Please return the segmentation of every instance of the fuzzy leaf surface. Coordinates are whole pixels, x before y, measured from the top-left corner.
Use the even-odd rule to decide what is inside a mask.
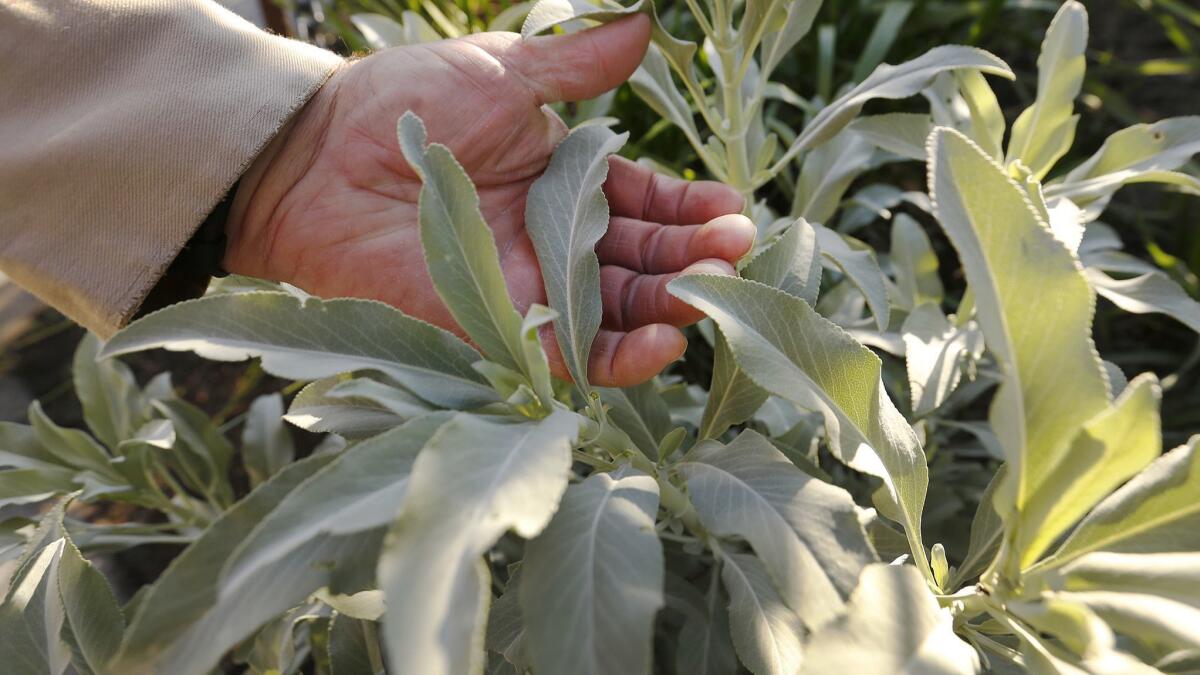
[[[479,353],[450,333],[379,302],[369,300],[301,298],[288,293],[262,291],[231,295],[217,295],[179,303],[153,313],[129,325],[107,343],[101,355],[107,357],[155,348],[193,352],[214,360],[237,361],[260,356],[264,370],[276,376],[299,380],[312,380],[354,370],[372,370],[386,374],[412,390],[424,392],[432,403],[448,407],[471,407],[495,401],[497,397],[471,365],[480,359]]]

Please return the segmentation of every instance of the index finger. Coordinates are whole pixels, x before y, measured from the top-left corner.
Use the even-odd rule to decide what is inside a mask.
[[[614,156],[609,159],[609,171],[604,190],[609,202],[612,215],[665,224],[701,224],[723,215],[741,212],[745,201],[736,190],[721,183],[710,181],[688,181],[659,174],[628,159]]]

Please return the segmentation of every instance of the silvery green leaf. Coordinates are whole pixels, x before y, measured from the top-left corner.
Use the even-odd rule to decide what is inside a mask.
[[[367,632],[376,633],[374,622],[367,622],[337,613],[332,619],[329,626],[329,638],[330,675],[376,675],[369,659],[369,648],[367,642]]]
[[[261,356],[263,369],[276,376],[306,381],[355,370],[370,370],[385,373],[409,389],[426,393],[432,403],[449,407],[471,407],[495,401],[497,397],[470,366],[481,358],[475,350],[448,332],[407,315],[380,302],[356,299],[301,299],[287,293],[253,292],[244,294],[212,296],[176,304],[141,318],[123,329],[104,346],[103,358],[159,347],[175,351],[191,351],[210,359],[232,361]]]
[[[957,387],[967,367],[982,356],[984,346],[982,333],[973,321],[961,326],[952,325],[934,303],[918,305],[906,319],[902,328],[905,351],[905,360],[914,417],[923,417],[943,404]]]
[[[419,117],[409,110],[400,120],[397,127],[400,146],[405,158],[422,181],[419,203],[421,244],[435,289],[460,326],[489,359],[513,370],[523,370],[524,356],[520,343],[521,319],[509,296],[493,234],[480,211],[477,193],[469,177],[447,147],[437,143],[428,145],[426,129]]]
[[[294,397],[284,418],[288,422],[304,429],[315,432],[331,432],[351,438],[368,437],[403,424],[406,418],[373,399],[356,397],[343,393],[335,396],[330,392],[345,381],[337,376],[318,380],[307,385]]]
[[[313,594],[313,599],[327,605],[340,614],[363,620],[376,621],[382,616],[385,610],[382,591],[375,589],[369,589],[350,594],[337,594],[329,592],[328,589],[320,589]]]
[[[938,260],[928,237],[918,222],[906,214],[900,213],[892,220],[890,257],[902,299],[910,310],[926,302],[940,303],[944,295],[944,289],[938,273]]]
[[[264,481],[294,459],[295,451],[293,440],[282,419],[284,413],[283,400],[279,393],[257,397],[247,411],[242,436],[242,459],[252,486]]]
[[[177,440],[175,452],[171,453],[170,458],[182,465],[194,489],[229,503],[235,501],[228,475],[234,452],[234,448],[204,411],[181,399],[166,399],[152,404],[159,415],[170,421]]]
[[[1072,601],[1083,604],[1116,631],[1152,645],[1165,645],[1174,649],[1200,649],[1200,608],[1172,598],[1142,593],[1113,592],[1100,590],[1063,594]]]
[[[248,534],[224,564],[222,584],[237,586],[256,573],[288,555],[296,548],[312,540],[360,532],[390,524],[399,512],[407,487],[409,475],[416,456],[447,419],[446,412],[419,418],[352,446],[294,488]]]
[[[525,630],[520,602],[521,568],[520,564],[514,564],[510,569],[510,574],[503,593],[493,602],[488,617],[485,639],[486,648],[500,655],[520,672],[529,670],[529,659],[525,647]]]
[[[549,366],[548,359],[538,333],[540,327],[558,318],[558,314],[544,305],[534,304],[527,311],[521,326],[521,342],[528,374],[534,391],[544,405],[549,406],[555,397]]]
[[[924,548],[920,543],[920,517],[928,482],[925,455],[914,432],[885,393],[882,383],[880,359],[823,317],[802,300],[754,282],[706,275],[687,275],[671,282],[671,293],[708,314],[719,325],[742,369],[762,388],[801,407],[822,413],[832,453],[851,467],[882,479],[892,500],[887,515],[903,523],[917,557],[924,558]]]
[[[1067,596],[1046,594],[1034,600],[1007,603],[1006,611],[1019,619],[1037,632],[1047,645],[1051,644],[1048,638],[1052,636],[1057,642],[1050,651],[1057,651],[1065,646],[1067,652],[1059,657],[1097,665],[1110,661],[1116,645],[1112,629],[1098,616],[1085,605]],[[1108,668],[1094,669],[1083,667],[1084,672],[1129,672]],[[1044,668],[1040,669],[1031,663],[1031,669],[1035,672],[1047,672]]]
[[[42,447],[32,426],[0,421],[0,466],[16,468],[60,468],[63,464],[62,460]]]
[[[121,441],[131,436],[146,420],[146,407],[136,381],[126,365],[116,360],[97,361],[102,342],[90,332],[80,342],[75,351],[72,364],[72,373],[76,395],[79,399],[83,409],[84,418],[92,432],[103,444],[112,449]]]
[[[1200,116],[1165,119],[1153,124],[1138,124],[1119,131],[1109,137],[1098,152],[1070,172],[1065,177],[1046,188],[1047,195],[1066,197],[1087,208],[1088,216],[1093,218],[1103,211],[1114,193],[1123,185],[1140,182],[1163,182],[1197,189],[1200,185],[1195,177],[1174,172],[1200,151]]]
[[[609,210],[602,188],[608,169],[608,156],[618,150],[629,134],[618,135],[602,126],[586,126],[573,131],[558,145],[545,172],[531,187],[526,204],[526,224],[540,263],[550,305],[559,314],[555,329],[565,362],[574,380],[584,391],[588,391],[587,366],[591,344],[600,326],[602,313],[598,260],[593,249],[608,228]]]
[[[875,560],[848,492],[820,481],[799,470],[763,436],[747,430],[727,446],[715,441],[707,441],[694,447],[676,468],[686,481],[689,496],[702,523],[714,536],[739,537],[749,542],[764,565],[786,603],[809,625],[814,627],[837,615],[853,587],[861,569]]]
[[[654,617],[663,603],[663,552],[654,525],[659,503],[657,482],[650,476],[628,470],[616,475],[597,473],[566,490],[559,508],[544,531],[526,546],[520,597],[525,627],[525,648],[536,671],[588,675],[649,673]]]
[[[405,31],[405,27],[391,18],[386,16],[374,13],[358,13],[350,16],[350,20],[362,35],[372,50],[379,50],[409,44]]]
[[[940,46],[917,58],[895,66],[884,64],[877,67],[870,77],[822,109],[805,128],[776,165],[783,166],[801,151],[808,150],[831,138],[852,121],[866,103],[873,99],[901,99],[914,95],[929,85],[939,73],[952,70],[969,69],[1013,79],[1013,73],[1002,60],[983,50],[962,46]]]
[[[980,498],[972,521],[967,551],[953,576],[952,587],[961,587],[963,583],[975,579],[993,559],[998,551],[1004,535],[1004,523],[995,509],[994,500],[995,491],[1005,478],[1007,466],[1001,465]]]
[[[815,305],[820,286],[821,273],[820,252],[815,228],[802,218],[798,218],[773,242],[745,262],[742,272],[744,277],[779,289],[803,299],[811,305]]]
[[[217,665],[225,652],[254,633],[259,627],[294,606],[319,589],[329,587],[335,592],[356,592],[370,581],[369,566],[378,554],[383,533],[382,528],[344,536],[330,536],[301,545],[283,560],[246,577],[245,582],[234,586],[222,581],[222,568],[237,547],[291,490],[326,463],[330,457],[315,455],[287,466],[226,512],[169,566],[140,603],[121,650],[111,667],[116,673],[206,672]]]
[[[742,273],[745,278],[772,286],[803,299],[811,305],[815,304],[820,286],[821,273],[820,252],[814,229],[804,218],[795,220],[780,236],[745,263]],[[713,375],[700,429],[699,439],[717,438],[731,426],[743,422],[762,406],[768,395],[738,368],[723,336],[718,335],[714,345]]]
[[[978,71],[954,71],[940,74],[923,93],[930,103],[934,125],[951,127],[959,131],[977,143],[992,157],[999,160],[1003,157],[1002,141],[1005,129],[1005,123],[1001,109],[994,93],[983,76]],[[924,133],[927,139],[929,129]]]
[[[112,591],[104,577],[81,554],[63,527],[63,501],[44,516],[34,543],[28,549],[10,584],[0,607],[0,655],[6,668],[13,672],[44,673],[61,673],[71,666],[79,673],[107,672],[103,667],[120,644],[124,622]]]
[[[82,470],[90,470],[101,476],[115,480],[122,480],[117,472],[111,467],[109,455],[102,446],[86,433],[57,425],[46,415],[38,401],[34,401],[29,405],[28,414],[37,443],[49,454],[53,455],[60,466],[67,466]]]
[[[671,429],[669,413],[652,380],[637,386],[624,389],[602,388],[598,390],[602,401],[608,408],[609,419],[628,435],[641,451],[653,460],[658,458],[657,452],[660,441]]]
[[[1138,314],[1158,313],[1170,316],[1200,334],[1200,303],[1190,297],[1179,284],[1162,272],[1157,270],[1127,279],[1115,279],[1095,268],[1088,268],[1085,275],[1099,294],[1124,310]]]
[[[38,502],[58,494],[65,494],[78,488],[75,478],[78,472],[69,468],[47,468],[28,468],[0,470],[0,507],[12,504],[21,504]]]
[[[403,506],[378,567],[379,585],[385,593],[388,610],[383,626],[390,666],[398,672],[455,675],[481,672],[483,665],[484,622],[491,597],[490,574],[481,556],[508,530],[528,539],[540,533],[550,519],[567,484],[573,443],[578,433],[578,415],[558,409],[549,416],[537,422],[487,418],[460,413],[437,430],[415,462]]]
[[[954,634],[953,619],[949,612],[941,609],[921,575],[912,566],[875,564],[864,570],[844,615],[820,628],[807,639],[803,673],[823,674],[830,673],[956,673],[973,674],[979,671],[978,657],[974,649]]]
[[[1088,38],[1088,14],[1083,4],[1070,0],[1063,4],[1048,28],[1038,60],[1038,88],[1036,101],[1020,115],[1013,125],[1005,164],[1021,161],[1039,179],[1043,178],[1072,145],[1079,116],[1073,114],[1074,101],[1081,91],[1086,67],[1085,54]]]
[[[888,0],[881,8],[880,15],[858,57],[851,78],[854,82],[861,81],[869,75],[871,71],[881,63],[896,41],[914,5],[913,0]]]
[[[858,240],[820,225],[815,225],[817,241],[823,256],[844,273],[846,277],[863,295],[880,331],[885,331],[890,323],[891,311],[887,288],[887,281],[875,257],[874,250],[868,245]]]
[[[776,31],[767,31],[761,42],[761,57],[763,77],[769,76],[793,47],[809,32],[822,5],[823,0],[798,0],[786,3],[786,17],[781,27]]]
[[[732,426],[748,419],[763,405],[769,394],[753,382],[739,367],[723,334],[718,333],[714,342],[713,373],[698,432],[698,440],[718,438]]]
[[[656,45],[650,44],[641,65],[630,78],[629,83],[634,92],[654,111],[677,126],[693,146],[698,148],[703,147],[690,104],[678,89],[672,77],[670,66],[662,52]]]
[[[812,149],[804,158],[792,203],[791,215],[804,218],[812,223],[828,223],[836,212],[847,189],[857,177],[883,163],[886,158],[864,137],[854,133],[844,132]]]
[[[1112,406],[1099,414],[1084,425],[1059,463],[1045,479],[1009,528],[1023,568],[1032,564],[1073,525],[1113,490],[1138,473],[1160,455],[1162,450],[1161,424],[1158,410],[1162,394],[1156,377],[1148,373],[1134,379]]]
[[[366,400],[377,404],[403,419],[408,420],[425,415],[433,411],[429,405],[413,394],[401,388],[371,378],[359,377],[339,381],[328,391],[328,395],[335,398]]]
[[[937,216],[959,254],[969,284],[975,295],[976,313],[988,346],[1003,368],[1004,379],[991,406],[990,418],[1011,467],[1009,484],[1000,493],[1002,517],[1008,509],[1020,510],[1061,460],[1070,443],[1084,423],[1109,406],[1109,387],[1090,335],[1095,299],[1076,258],[1053,234],[1032,206],[1022,188],[1005,174],[1004,170],[968,139],[950,128],[937,128],[930,136],[930,184]]]
[[[716,568],[712,573],[714,577],[709,590],[701,603],[687,613],[687,617],[679,632],[676,656],[676,675],[732,675],[737,670],[737,658],[732,641],[728,612],[721,588],[716,582],[718,578]],[[780,602],[776,591],[776,602]]]
[[[846,129],[878,148],[905,158],[924,161],[925,157],[925,149],[924,144],[932,127],[930,116],[922,113],[890,113],[857,118]]]
[[[1049,585],[1056,591],[1105,591],[1154,594],[1180,601],[1200,609],[1200,552],[1166,553],[1119,553],[1097,552],[1080,557],[1049,574]]]
[[[755,556],[726,552],[722,557],[721,571],[723,583],[730,596],[729,612],[732,641],[740,660],[755,675],[786,675],[798,673],[803,659],[802,639],[804,628],[799,616],[786,605],[776,590],[763,564]]]
[[[1124,553],[1155,553],[1200,551],[1200,501],[1194,498],[1200,488],[1200,436],[1193,436],[1189,443],[1162,455],[1134,478],[1100,502],[1076,528],[1053,555],[1035,565],[1033,569],[1053,569],[1089,553],[1100,551]]]

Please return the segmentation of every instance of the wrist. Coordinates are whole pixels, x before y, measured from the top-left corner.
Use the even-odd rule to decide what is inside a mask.
[[[227,246],[222,266],[227,272],[278,281],[286,281],[286,271],[271,255],[286,213],[288,196],[305,175],[322,149],[334,110],[334,101],[340,81],[339,75],[347,68],[343,65],[337,69],[329,79],[279,131],[253,161],[242,176],[232,201],[226,226]]]

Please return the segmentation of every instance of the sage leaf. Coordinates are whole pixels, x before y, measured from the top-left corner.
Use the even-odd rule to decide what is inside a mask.
[[[1074,101],[1081,91],[1086,68],[1085,53],[1088,37],[1088,15],[1083,5],[1075,0],[1070,0],[1061,6],[1046,33],[1038,60],[1038,87],[1036,101],[1021,114],[1013,124],[1006,160],[1006,165],[1020,160],[1040,181],[1072,145],[1079,116],[1074,114]]]
[[[0,470],[0,506],[38,502],[55,495],[68,493],[76,489],[77,485],[75,478],[78,472],[72,469],[62,468],[28,468],[18,469]]]
[[[284,412],[283,399],[278,393],[257,397],[252,403],[247,411],[242,436],[242,460],[250,480],[252,486],[256,486],[293,461],[295,453],[293,440],[282,419]]]
[[[929,239],[918,222],[906,214],[900,213],[892,220],[890,258],[895,272],[896,282],[906,309],[911,310],[926,302],[940,303],[944,296],[944,289],[938,273],[939,264]]]
[[[741,660],[754,675],[783,675],[798,673],[803,659],[802,640],[804,629],[799,617],[785,604],[773,585],[762,563],[753,556],[734,553],[723,553],[721,568],[722,580],[730,596],[729,612],[732,641]]]
[[[1175,281],[1160,271],[1156,270],[1128,279],[1116,279],[1095,268],[1087,268],[1086,275],[1096,292],[1122,309],[1138,314],[1151,313],[1161,313],[1174,319],[1200,334],[1200,303],[1195,300]]]
[[[786,16],[780,29],[766,31],[761,40],[761,76],[764,80],[772,73],[782,60],[810,30],[823,3],[823,0],[796,0],[784,3]]]
[[[314,455],[284,468],[223,514],[167,568],[139,604],[118,655],[110,667],[117,673],[203,672],[215,666],[227,650],[253,633],[258,627],[302,601],[312,592],[358,574],[356,562],[376,556],[382,533],[378,529],[367,536],[329,537],[294,550],[288,558],[247,578],[247,583],[234,587],[221,583],[222,568],[236,549],[288,493],[332,459],[327,455]]]
[[[831,138],[852,121],[866,103],[873,99],[899,99],[911,96],[926,88],[939,73],[963,68],[1014,79],[1013,73],[1003,61],[986,51],[964,46],[944,46],[934,48],[920,57],[896,66],[885,64],[878,66],[868,78],[821,110],[794,141],[775,166],[782,167],[800,152],[810,149]]]
[[[1125,553],[1168,553],[1200,550],[1200,500],[1194,499],[1200,484],[1200,436],[1194,436],[1188,443],[1161,456],[1130,481],[1100,502],[1074,530],[1058,550],[1050,557],[1033,566],[1032,570],[1057,568],[1086,554],[1098,551]]]
[[[306,381],[355,370],[371,370],[387,374],[409,389],[426,393],[432,403],[448,407],[472,407],[497,400],[495,395],[471,365],[480,359],[478,352],[448,332],[407,315],[380,302],[355,299],[323,300],[311,297],[303,299],[281,292],[252,292],[241,294],[212,296],[175,304],[139,319],[122,330],[107,343],[100,356],[109,357],[154,348],[193,352],[214,360],[237,361],[260,356],[264,370],[276,376]]]
[[[721,329],[742,369],[762,388],[801,407],[822,413],[832,452],[852,468],[881,478],[891,498],[888,515],[903,523],[917,558],[924,558],[924,548],[920,542],[920,520],[929,478],[924,453],[914,432],[891,401],[882,386],[880,359],[818,313],[802,300],[754,282],[710,275],[689,275],[670,282],[671,293],[708,314]]]
[[[663,601],[663,553],[654,526],[658,505],[658,485],[652,477],[631,470],[612,475],[600,472],[567,489],[557,512],[543,532],[526,546],[520,597],[525,626],[525,647],[537,672],[601,675],[607,673],[649,673],[654,618]],[[583,642],[563,641],[563,635],[582,636]]]
[[[404,156],[422,181],[419,203],[420,236],[429,271],[437,292],[458,323],[489,359],[514,370],[527,370],[520,341],[521,319],[509,296],[494,238],[479,208],[479,198],[468,175],[446,146],[434,143],[427,146],[427,131],[419,117],[409,110],[398,122],[399,143]]]
[[[850,132],[843,132],[812,149],[804,158],[791,207],[791,216],[802,217],[813,223],[830,223],[851,183],[862,174],[882,164],[887,157],[881,153],[863,136]]]
[[[687,612],[687,618],[678,635],[678,646],[676,654],[676,675],[731,675],[737,671],[737,658],[732,641],[728,612],[720,586],[716,582],[719,578],[714,568],[713,580],[701,606]],[[795,621],[794,617],[789,617],[788,621]]]
[[[409,474],[418,453],[448,418],[446,412],[419,418],[352,446],[294,488],[256,525],[225,563],[221,583],[237,587],[250,576],[283,558],[304,543],[321,538],[355,533],[390,524],[398,514],[406,492]]]
[[[862,293],[880,331],[886,331],[890,323],[891,311],[887,289],[887,281],[879,265],[872,248],[858,240],[825,227],[817,225],[815,231],[822,255],[845,274],[847,279]]]
[[[384,619],[384,634],[391,667],[398,672],[453,675],[482,671],[484,624],[490,597],[490,573],[481,556],[508,529],[528,539],[540,533],[550,519],[567,484],[572,445],[578,433],[578,416],[562,409],[539,421],[495,420],[459,413],[436,432],[415,462],[400,515],[392,527],[387,546],[378,563],[378,577],[389,610]]]
[[[822,267],[820,261],[820,249],[813,226],[800,217],[774,241],[745,263],[742,273],[744,277],[782,290],[815,305],[820,286]],[[717,438],[729,428],[750,418],[763,404],[769,395],[754,383],[738,366],[723,335],[718,333],[714,345],[713,375],[699,432],[699,439]]]
[[[554,328],[568,370],[581,390],[588,391],[587,367],[591,344],[600,326],[602,315],[598,260],[595,253],[595,246],[607,230],[609,218],[608,204],[602,190],[608,169],[608,157],[624,144],[629,134],[618,135],[603,126],[586,126],[575,129],[558,145],[544,174],[536,180],[530,189],[526,205],[526,224],[540,264],[551,308],[560,314]]]
[[[72,364],[72,373],[75,391],[82,405],[84,418],[93,434],[107,447],[114,450],[119,442],[128,438],[147,420],[145,402],[134,378],[127,366],[116,360],[98,360],[101,343],[95,335],[89,333],[81,340],[74,353]]]
[[[283,419],[303,429],[315,432],[331,432],[350,438],[369,437],[402,424],[408,419],[391,407],[371,398],[348,394],[344,389],[334,392],[343,384],[350,382],[336,376],[315,381],[302,388],[293,399]]]
[[[1010,465],[1010,485],[1001,490],[1002,510],[1021,509],[1061,460],[1080,427],[1109,405],[1108,386],[1090,335],[1095,299],[1075,257],[1055,238],[1029,202],[1023,190],[990,157],[959,132],[939,127],[930,136],[930,184],[936,215],[960,255],[970,288],[974,291],[977,316],[987,344],[1003,368],[1004,379],[991,406],[990,418]]]
[[[852,590],[862,568],[875,560],[848,492],[801,472],[763,436],[747,430],[727,446],[711,440],[696,446],[676,468],[687,483],[688,494],[702,523],[713,535],[746,539],[765,566],[785,602],[813,627],[837,615]]]
[[[1061,461],[1032,496],[1026,508],[1012,526],[1023,566],[1031,565],[1069,528],[1112,491],[1151,463],[1162,452],[1161,423],[1158,410],[1161,394],[1156,378],[1150,373],[1134,379],[1114,404],[1084,425]]]
[[[967,366],[983,357],[983,338],[978,326],[973,321],[961,326],[953,326],[938,307],[930,302],[917,307],[906,319],[901,330],[905,347],[905,360],[914,417],[923,417],[942,405],[958,386]]]
[[[648,48],[642,63],[629,80],[630,88],[654,111],[671,122],[682,131],[693,147],[699,148],[703,147],[690,104],[676,86],[671,74],[671,66],[657,45],[651,44]]]
[[[20,562],[0,606],[0,631],[5,636],[0,642],[0,655],[6,668],[18,672],[41,673],[62,673],[73,666],[75,672],[107,672],[103,667],[120,644],[124,622],[112,591],[104,577],[82,556],[63,526],[63,509],[68,500],[64,500],[46,514],[39,526],[38,533]]]
[[[1173,171],[1186,164],[1193,155],[1200,153],[1200,115],[1166,119],[1153,124],[1138,124],[1116,132],[1106,139],[1100,150],[1061,179],[1053,182],[1046,187],[1047,198],[1064,197],[1084,207],[1089,220],[1098,217],[1107,206],[1113,194],[1124,185],[1142,182],[1160,182],[1177,185],[1194,192],[1200,188],[1200,184],[1195,177]]]
[[[806,656],[802,673],[956,673],[971,674],[979,671],[978,656],[973,648],[955,636],[951,614],[940,608],[921,575],[911,566],[875,564],[865,568],[844,615],[820,628],[806,641]]]
[[[848,125],[847,129],[876,147],[908,159],[925,161],[925,142],[932,127],[930,115],[921,113],[889,113],[858,118]]]

